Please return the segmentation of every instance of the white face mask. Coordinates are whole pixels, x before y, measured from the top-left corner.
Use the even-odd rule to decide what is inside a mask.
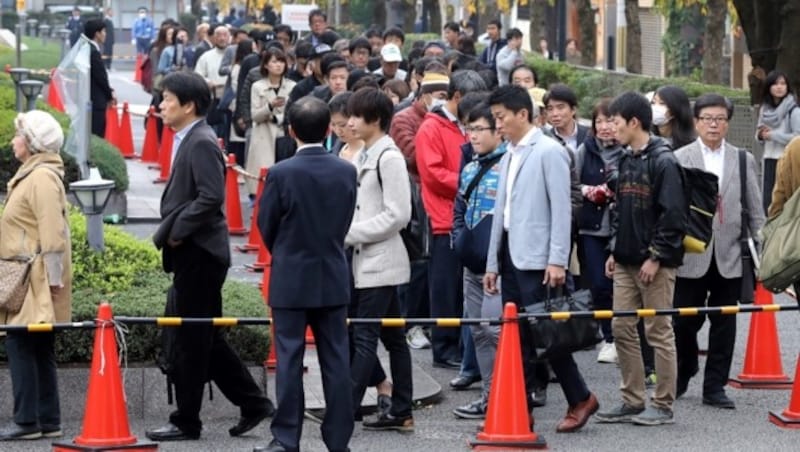
[[[434,98],[431,103],[431,104],[427,106],[428,110],[428,111],[432,111],[437,107],[444,106],[446,102],[445,100],[441,99]]]
[[[654,104],[651,106],[652,110],[652,124],[658,127],[662,126],[668,123],[669,119],[667,116],[667,106],[659,104]]]
[[[146,13],[142,12],[143,13],[139,13],[139,17],[141,18],[145,18],[146,17]]]

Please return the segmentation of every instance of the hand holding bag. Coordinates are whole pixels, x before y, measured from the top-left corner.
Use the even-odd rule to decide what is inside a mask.
[[[755,282],[755,268],[753,258],[750,251],[750,242],[752,239],[749,235],[749,214],[746,199],[746,190],[747,184],[746,173],[747,169],[746,164],[746,155],[744,150],[739,150],[740,195],[741,209],[741,232],[740,236],[741,258],[742,273],[741,282],[741,290],[739,300],[741,304],[751,304],[754,302]]]
[[[0,309],[5,310],[12,314],[20,311],[25,299],[29,285],[30,271],[33,258],[16,257],[9,259],[0,259]]]
[[[530,318],[530,330],[532,334],[533,346],[536,350],[539,357],[544,359],[581,350],[595,345],[602,340],[599,330],[599,322],[592,318],[572,318],[565,320],[539,319]],[[570,294],[562,295],[562,289],[558,288],[556,297],[550,298],[549,288],[547,300],[525,307],[525,314],[542,314],[556,312],[565,312],[588,311],[593,310],[592,297],[590,290],[580,290]]]

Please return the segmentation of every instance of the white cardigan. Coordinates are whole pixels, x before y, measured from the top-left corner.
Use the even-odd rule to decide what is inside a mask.
[[[351,225],[345,240],[346,245],[353,247],[352,267],[355,285],[357,289],[397,285],[407,283],[410,278],[410,261],[399,232],[410,222],[411,212],[411,202],[409,178],[404,158],[392,139],[387,134],[369,148],[363,151],[354,158],[358,173],[358,182],[356,208]],[[379,182],[377,169],[379,157],[381,182]],[[364,162],[360,154],[366,154]]]

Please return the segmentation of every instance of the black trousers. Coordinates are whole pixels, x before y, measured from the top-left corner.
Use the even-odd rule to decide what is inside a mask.
[[[722,392],[728,380],[736,338],[736,315],[707,315],[710,323],[708,351],[704,373],[703,390],[704,395],[712,395]],[[687,307],[719,306],[736,304],[740,295],[741,278],[726,279],[721,276],[716,265],[716,259],[712,257],[711,264],[706,274],[700,279],[677,278],[674,297],[674,308]],[[696,316],[677,316],[673,319],[678,365],[678,378],[688,380],[698,371],[698,349],[697,334],[705,321],[706,315]]]
[[[351,366],[351,377],[353,381],[353,409],[358,410],[367,387],[374,376],[377,359],[377,343],[380,338],[389,354],[393,385],[391,414],[402,417],[411,415],[413,390],[412,373],[410,352],[406,343],[403,328],[383,328],[377,324],[353,324],[354,355]],[[357,318],[370,318],[401,317],[397,295],[396,286],[381,287],[356,290]]]
[[[266,410],[269,402],[241,360],[224,339],[220,329],[209,325],[187,325],[178,328],[175,337],[175,349],[172,378],[174,383],[177,408],[170,416],[170,422],[188,434],[199,434],[202,426],[199,416],[205,383],[211,380],[232,403],[240,408],[242,416],[251,416]],[[178,315],[182,317],[218,317],[222,315],[221,289],[227,273],[227,266],[217,261],[207,252],[190,241],[186,241],[172,251],[174,275],[172,290]]]
[[[544,270],[519,270],[514,266],[507,248],[507,241],[504,237],[501,253],[502,257],[501,274],[502,282],[501,286],[503,302],[515,302],[521,312],[525,306],[529,306],[547,299],[547,286],[542,284],[544,274]],[[555,357],[547,360],[556,375],[569,406],[572,407],[588,399],[590,393],[582,376],[571,354]],[[520,337],[527,394],[531,394],[536,388],[546,385],[549,377],[546,366],[541,362],[537,362],[530,331],[526,320],[520,320]],[[532,400],[529,396],[528,402],[530,410]]]
[[[57,381],[57,373],[54,349],[54,333],[8,332],[5,344],[8,357],[14,401],[14,422],[21,425],[37,425],[43,427],[60,427],[60,411]]]
[[[452,248],[449,234],[438,234],[433,236],[431,244],[431,255],[429,263],[430,315],[433,318],[452,317],[461,318],[463,314],[463,286],[462,267],[455,252]],[[431,333],[433,360],[439,362],[448,360],[461,361],[461,352],[459,345],[461,333],[459,328],[447,328],[433,327]]]
[[[92,134],[103,138],[105,137],[106,123],[106,110],[93,107],[92,111],[91,120],[91,126]]]
[[[288,309],[272,308],[271,312],[275,325],[275,346],[277,362],[276,377],[277,410],[271,424],[271,431],[274,437],[291,451],[298,451],[302,432],[304,412],[303,369],[303,358],[305,351],[305,327],[310,326],[315,338],[321,370],[326,409],[321,431],[323,440],[329,451],[340,452],[346,451],[354,427],[349,359],[346,321],[347,305],[338,306],[307,309]]]

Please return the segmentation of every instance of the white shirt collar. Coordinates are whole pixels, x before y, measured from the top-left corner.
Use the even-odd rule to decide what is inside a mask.
[[[507,146],[508,151],[516,153],[518,149],[523,147],[527,145],[531,140],[534,135],[540,128],[533,126],[522,138],[515,146],[513,143],[509,142]]]
[[[723,151],[726,143],[724,139],[721,141],[719,147],[715,149],[712,149],[705,144],[702,140],[702,139],[699,138],[697,139],[703,153],[714,153]]]
[[[298,153],[301,151],[312,148],[316,148],[323,147],[322,143],[307,143],[297,148],[296,153]]]

